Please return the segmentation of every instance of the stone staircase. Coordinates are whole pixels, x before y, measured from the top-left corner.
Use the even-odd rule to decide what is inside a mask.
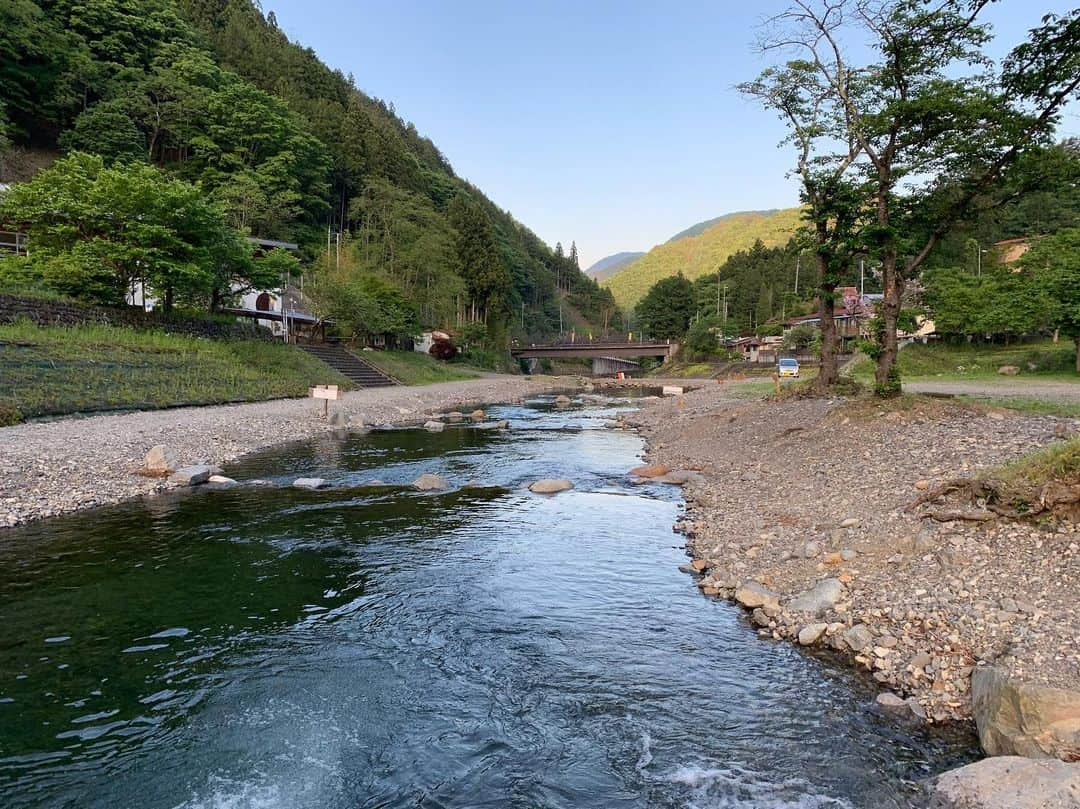
[[[365,359],[339,345],[321,344],[300,344],[300,348],[336,370],[362,388],[392,386],[402,384]]]

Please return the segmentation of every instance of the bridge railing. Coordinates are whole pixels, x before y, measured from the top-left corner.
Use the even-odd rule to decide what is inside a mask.
[[[512,348],[533,348],[548,347],[552,348],[565,347],[630,347],[638,345],[671,345],[674,341],[668,339],[662,340],[635,334],[631,335],[607,335],[597,336],[587,335],[565,336],[542,343],[523,343],[516,341],[512,344]]]

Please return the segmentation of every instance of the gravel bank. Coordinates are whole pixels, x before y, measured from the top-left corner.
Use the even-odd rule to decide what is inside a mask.
[[[307,398],[247,404],[137,412],[25,424],[0,429],[0,528],[68,512],[116,502],[165,489],[164,480],[137,475],[150,448],[161,443],[175,451],[183,465],[199,463],[220,464],[256,450],[317,435],[329,429],[321,417],[322,403]],[[374,425],[422,420],[424,413],[474,403],[509,401],[555,387],[556,379],[494,376],[475,380],[441,383],[428,386],[369,389],[348,393],[330,407],[349,416],[352,425]]]
[[[937,522],[906,510],[922,489],[1002,463],[1059,439],[1054,436],[1077,428],[1077,422],[1008,412],[981,412],[949,403],[929,401],[908,410],[854,408],[842,401],[747,402],[714,383],[678,399],[657,402],[624,420],[640,428],[649,442],[649,459],[676,469],[699,470],[705,480],[686,486],[687,512],[682,526],[703,594],[742,602],[761,635],[827,649],[868,672],[892,694],[881,697],[882,707],[937,722],[972,718],[972,668],[988,661],[1018,681],[1077,692],[1080,688],[1080,534],[1074,524]]]

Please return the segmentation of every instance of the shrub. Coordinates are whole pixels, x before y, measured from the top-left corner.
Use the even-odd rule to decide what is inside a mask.
[[[457,349],[451,341],[446,339],[436,339],[429,350],[429,354],[436,359],[446,361],[453,359],[458,353]]]

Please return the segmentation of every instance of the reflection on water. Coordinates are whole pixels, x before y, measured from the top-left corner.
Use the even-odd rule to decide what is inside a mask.
[[[788,646],[759,641],[734,608],[701,600],[692,582],[675,569],[684,558],[671,528],[680,503],[671,489],[626,486],[623,474],[641,455],[637,436],[605,427],[622,402],[587,401],[562,411],[541,400],[491,411],[512,421],[509,434],[456,426],[438,434],[399,430],[292,445],[250,458],[228,470],[239,480],[265,478],[278,485],[197,491],[71,516],[5,533],[0,544],[0,790],[6,806],[274,807],[497,806],[899,807],[919,805],[914,781],[971,757],[971,739],[941,737],[878,715],[866,686]],[[538,477],[570,477],[577,488],[550,499],[522,489]],[[421,495],[406,486],[423,472],[439,472],[453,484],[449,492]],[[325,477],[333,488],[310,493],[283,485],[300,476]]]

